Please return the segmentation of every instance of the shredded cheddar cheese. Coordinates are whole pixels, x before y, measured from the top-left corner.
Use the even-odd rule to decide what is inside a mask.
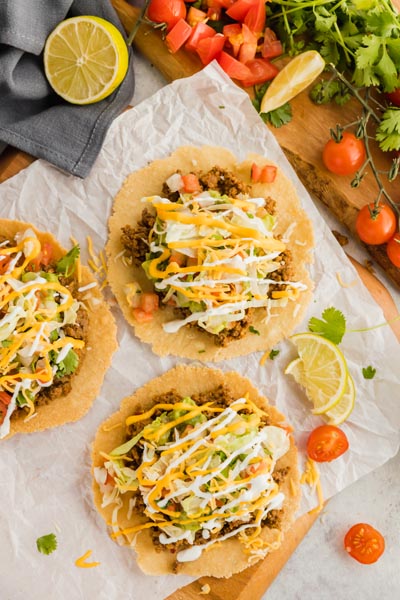
[[[88,550],[85,554],[78,558],[75,562],[75,566],[79,567],[80,568],[91,568],[99,566],[102,563],[98,562],[85,562],[87,558],[91,557],[92,551],[93,550]]]
[[[282,427],[262,425],[266,413],[255,405],[248,394],[233,402],[226,408],[215,406],[209,401],[197,406],[189,397],[175,403],[161,402],[141,414],[129,416],[126,420],[126,426],[146,422],[140,433],[109,453],[99,452],[105,461],[97,480],[104,488],[104,503],[117,502],[122,494],[139,490],[143,498],[147,520],[129,527],[114,527],[111,536],[116,539],[122,536],[134,536],[143,529],[156,528],[161,532],[159,539],[162,544],[174,543],[178,538],[194,541],[195,531],[203,531],[204,543],[178,552],[177,561],[189,560],[185,554],[202,552],[230,537],[237,534],[247,550],[250,562],[260,550],[265,554],[269,547],[260,537],[263,521],[270,510],[281,507],[284,497],[272,475],[277,459],[288,450],[290,443],[287,432]],[[140,439],[143,446],[142,462],[134,469],[130,467],[129,451]],[[237,528],[224,534],[220,532],[226,520],[237,522]],[[112,476],[113,486],[105,485],[103,481],[109,481],[108,474]]]
[[[146,241],[149,246],[148,258],[142,265],[156,292],[160,292],[164,302],[181,308],[190,309],[186,317],[163,323],[163,329],[168,333],[174,333],[187,324],[194,322],[210,333],[216,334],[244,318],[247,310],[253,308],[266,308],[269,315],[270,308],[297,301],[300,294],[307,287],[301,282],[278,278],[279,286],[276,290],[277,279],[272,275],[285,264],[286,243],[273,234],[275,218],[266,211],[264,198],[251,198],[246,193],[233,199],[211,190],[193,194],[181,194],[177,202],[158,196],[145,197],[141,201],[151,203],[156,212],[156,220]]]
[[[320,478],[320,474],[316,464],[311,458],[307,458],[306,467],[304,472],[301,477],[300,482],[302,484],[309,484],[311,488],[317,492],[318,502],[318,506],[310,511],[309,510],[310,514],[321,511],[323,507],[324,503],[323,493]]]
[[[52,384],[58,373],[71,373],[77,368],[78,356],[70,353],[84,348],[85,342],[65,334],[64,326],[75,325],[80,304],[73,296],[68,287],[60,283],[57,272],[43,270],[41,242],[32,230],[28,229],[17,234],[15,240],[10,240],[0,247],[0,255],[3,265],[3,272],[0,278],[0,341],[1,345],[0,366],[0,391],[7,392],[10,396],[6,414],[0,427],[0,438],[9,433],[11,414],[20,407],[27,410],[25,421],[35,416],[35,400],[44,388]],[[65,366],[64,362],[70,360],[69,366]]]

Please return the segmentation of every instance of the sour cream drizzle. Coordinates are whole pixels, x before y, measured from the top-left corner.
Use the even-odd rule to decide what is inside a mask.
[[[194,546],[177,553],[177,560],[182,562],[196,560],[208,546],[250,529],[254,530],[250,537],[257,537],[262,522],[270,511],[281,507],[285,497],[272,477],[277,460],[287,452],[290,446],[289,437],[284,429],[270,425],[262,425],[259,414],[247,397],[241,397],[216,415],[199,422],[181,437],[173,422],[167,421],[160,425],[160,437],[167,429],[173,432],[168,442],[157,443],[157,429],[143,430],[143,439],[147,439],[141,465],[135,472],[123,466],[125,457],[113,456],[117,449],[108,455],[104,467],[112,476],[117,476],[116,487],[111,490],[104,485],[105,477],[96,471],[96,478],[104,495],[103,505],[107,503],[106,495],[116,501],[115,488],[121,494],[137,485],[145,505],[145,513],[151,520],[142,527],[156,526],[160,528],[159,541],[162,545],[172,544],[184,539]],[[188,405],[187,414],[200,414],[210,408]],[[233,530],[220,534],[225,523],[233,522],[236,526]],[[200,545],[195,538],[196,531],[200,531],[202,540],[208,540]],[[185,422],[185,415],[176,418],[177,425]],[[140,530],[138,525],[131,532]],[[238,413],[245,408],[246,414]]]

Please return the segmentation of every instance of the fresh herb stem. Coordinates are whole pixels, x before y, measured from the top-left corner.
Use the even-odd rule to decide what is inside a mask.
[[[380,123],[380,118],[371,107],[367,101],[361,95],[356,87],[355,87],[338,71],[333,63],[330,63],[328,66],[331,70],[336,78],[340,80],[349,90],[352,94],[359,102],[372,118],[378,123]]]
[[[355,333],[366,332],[386,326],[396,322],[400,320],[400,314],[395,317],[383,323],[381,323],[377,325],[366,328],[354,329],[349,329],[345,332],[350,333]]]
[[[145,0],[137,20],[136,21],[130,33],[127,41],[127,45],[129,46],[131,45],[138,30],[140,26],[144,20],[144,16],[147,10],[150,0]]]

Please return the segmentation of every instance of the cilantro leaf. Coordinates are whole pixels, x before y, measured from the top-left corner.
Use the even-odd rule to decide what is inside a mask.
[[[254,334],[260,335],[260,332],[257,330],[251,325],[250,324],[249,331]]]
[[[80,253],[80,249],[79,245],[74,245],[71,249],[66,255],[57,262],[56,267],[57,273],[61,273],[67,277],[70,277],[74,273],[76,266],[76,262],[79,257]]]
[[[310,93],[310,97],[313,102],[317,104],[326,104],[334,100],[340,107],[350,100],[351,96],[346,86],[341,82],[337,80],[332,80],[330,81],[324,80],[313,87]]]
[[[279,128],[284,125],[288,123],[292,120],[292,110],[291,106],[288,102],[274,110],[267,113],[259,113],[264,122],[268,122],[272,124],[275,128]]]
[[[362,368],[362,373],[364,378],[367,379],[373,379],[376,373],[376,369],[370,365],[368,367],[364,368]]]
[[[340,344],[346,329],[346,320],[342,312],[333,307],[331,307],[324,310],[322,314],[322,320],[315,317],[312,317],[309,321],[308,326],[310,331],[322,336],[336,344]]]
[[[55,551],[57,547],[57,543],[56,534],[51,533],[38,538],[37,537],[36,544],[38,551],[46,555],[48,555]]]
[[[400,108],[392,107],[385,111],[376,132],[376,138],[380,144],[380,148],[384,151],[388,151],[400,149]]]
[[[77,354],[71,349],[67,354],[64,359],[57,364],[57,376],[60,377],[74,373],[78,366],[79,358]]]
[[[273,349],[272,349],[269,354],[269,358],[272,360],[273,360],[279,355],[280,351],[281,350]]]

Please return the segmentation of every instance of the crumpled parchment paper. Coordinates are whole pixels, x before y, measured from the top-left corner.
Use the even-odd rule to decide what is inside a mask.
[[[104,419],[118,408],[121,399],[149,380],[181,361],[173,357],[159,358],[137,340],[121,318],[118,307],[114,306],[120,347],[106,376],[102,391],[88,414],[80,422],[36,434],[15,437],[0,443],[0,529],[1,599],[44,599],[141,598],[159,600],[190,580],[179,576],[151,577],[143,575],[136,566],[134,552],[115,544],[107,534],[105,525],[94,509],[91,492],[90,448],[96,429]],[[104,246],[113,197],[128,174],[156,158],[164,157],[183,144],[213,144],[228,147],[241,161],[249,151],[263,154],[278,164],[293,181],[304,206],[314,223],[316,243],[315,262],[311,269],[315,285],[315,294],[307,315],[296,331],[306,331],[310,316],[320,316],[325,307],[334,306],[345,313],[348,329],[361,329],[384,322],[383,314],[367,291],[284,156],[274,137],[260,119],[246,94],[229,80],[216,65],[212,64],[193,77],[176,81],[116,120],[109,131],[103,148],[89,177],[83,181],[63,173],[43,161],[39,161],[0,186],[1,216],[32,222],[40,229],[49,230],[68,248],[71,234],[81,243],[83,261],[87,255],[86,235],[90,235],[97,251]],[[349,439],[351,449],[338,460],[320,466],[323,495],[328,498],[394,456],[399,447],[400,411],[400,347],[388,326],[366,332],[346,334],[341,345],[357,388],[357,404],[349,420],[342,426]],[[296,384],[282,371],[296,353],[290,342],[281,342],[279,356],[260,367],[260,353],[216,365],[224,370],[236,370],[250,378],[278,407],[295,427],[303,469],[305,444],[309,431],[324,421],[310,413],[310,406]],[[49,556],[38,554],[35,538],[51,532],[58,536],[58,549]],[[78,569],[73,562],[89,549],[94,550],[90,560],[100,561],[100,566],[90,569]],[[304,496],[300,513],[317,505],[316,493],[303,485]],[[377,369],[374,379],[364,380],[361,369],[369,364]],[[337,272],[345,283],[356,282],[351,288],[345,288],[338,284]]]

